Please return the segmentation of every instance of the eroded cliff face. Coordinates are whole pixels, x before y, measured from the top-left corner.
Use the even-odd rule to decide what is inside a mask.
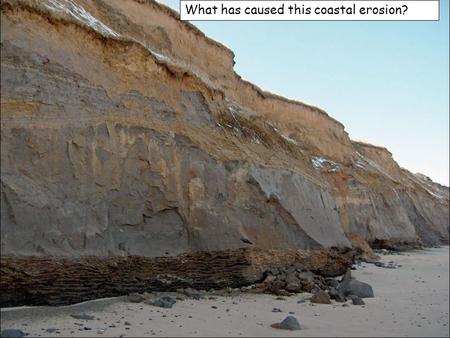
[[[414,175],[399,167],[386,149],[351,141],[342,125],[317,108],[266,93],[240,78],[233,70],[233,53],[222,45],[207,38],[193,26],[179,21],[171,10],[153,1],[121,0],[55,0],[35,1],[1,0],[1,189],[2,255],[111,256],[121,255],[164,256],[202,250],[219,250],[249,247],[264,249],[309,249],[351,246],[348,235],[355,234],[370,242],[385,240],[435,245],[449,239],[449,190],[420,175]]]

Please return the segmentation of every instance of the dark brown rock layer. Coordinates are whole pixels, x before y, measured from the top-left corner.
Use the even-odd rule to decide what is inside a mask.
[[[284,251],[266,251],[241,249],[232,251],[208,252],[201,252],[173,257],[164,257],[154,258],[133,256],[105,258],[89,257],[69,259],[50,257],[2,257],[0,273],[0,306],[41,305],[54,305],[69,304],[99,298],[123,295],[135,292],[152,291],[174,291],[180,288],[190,288],[207,290],[211,289],[236,288],[262,282],[271,270],[291,267],[315,272],[320,276],[335,276],[343,273],[352,265],[353,253],[333,250],[304,252]]]

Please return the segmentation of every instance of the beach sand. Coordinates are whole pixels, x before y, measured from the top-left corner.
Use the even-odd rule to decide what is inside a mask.
[[[374,288],[375,298],[364,299],[366,306],[355,306],[348,302],[349,306],[343,307],[341,303],[325,304],[297,303],[300,299],[308,298],[302,293],[281,300],[272,295],[249,294],[241,293],[235,296],[221,297],[215,296],[211,299],[177,301],[172,309],[164,309],[141,303],[130,303],[121,298],[104,299],[64,307],[27,307],[2,309],[2,329],[12,328],[21,330],[32,336],[84,336],[117,337],[122,335],[130,337],[155,336],[421,336],[449,336],[449,246],[391,255],[382,255],[382,261],[386,262],[393,261],[401,266],[393,270],[364,263],[351,273],[359,280],[368,283]],[[276,330],[269,325],[280,321],[289,315],[296,316],[303,330],[297,331]],[[84,320],[74,319],[69,315],[81,313],[95,316],[95,320]],[[279,308],[283,312],[272,312],[272,308]]]

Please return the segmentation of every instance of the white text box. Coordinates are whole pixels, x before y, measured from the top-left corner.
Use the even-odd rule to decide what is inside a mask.
[[[312,0],[306,1],[284,0],[180,0],[180,7],[181,20],[198,21],[288,21],[435,21],[439,20],[439,0],[409,1],[372,0],[366,1],[330,1]]]

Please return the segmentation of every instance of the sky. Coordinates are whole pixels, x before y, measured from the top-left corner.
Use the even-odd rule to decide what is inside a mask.
[[[245,79],[271,92],[317,106],[327,111],[329,115],[341,122],[352,139],[388,147],[399,165],[415,173],[420,172],[443,184],[449,186],[449,1],[442,0],[440,22],[250,22],[196,21],[192,23],[207,35],[231,48],[235,54],[235,71]],[[178,11],[178,0],[160,0]]]

